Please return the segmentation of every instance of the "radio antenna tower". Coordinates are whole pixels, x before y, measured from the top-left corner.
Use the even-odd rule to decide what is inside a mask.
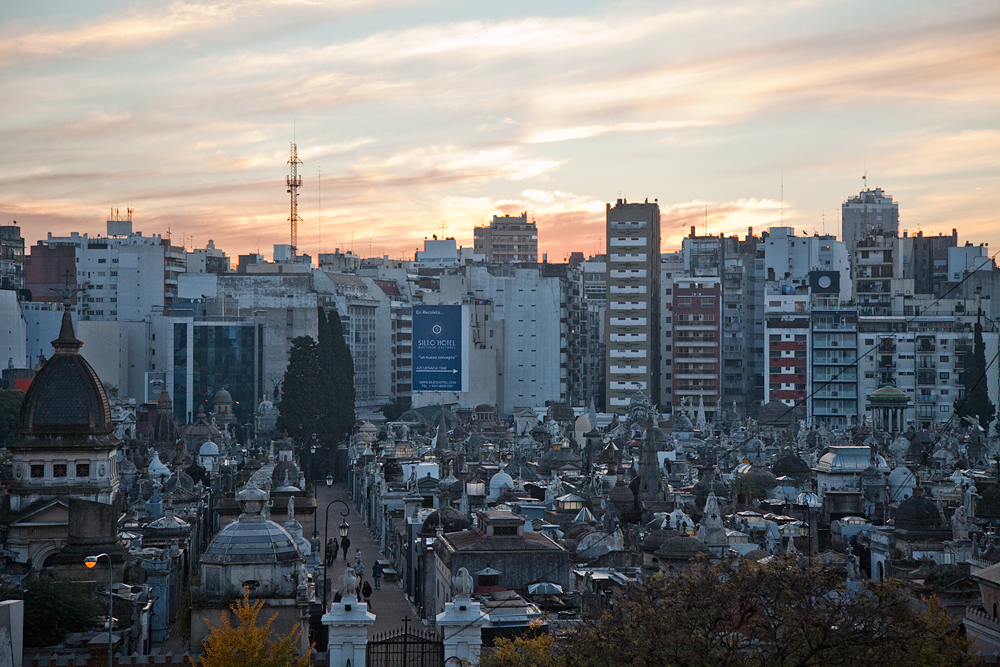
[[[297,207],[298,189],[302,184],[302,178],[297,175],[297,166],[302,164],[297,155],[297,143],[291,142],[290,157],[288,163],[290,166],[290,174],[286,179],[287,191],[290,195],[290,215],[288,219],[290,226],[290,242],[293,261],[297,251],[297,223],[302,220],[297,213]]]

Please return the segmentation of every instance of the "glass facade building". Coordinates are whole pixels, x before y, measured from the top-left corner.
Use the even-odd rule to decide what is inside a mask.
[[[225,388],[234,398],[233,412],[242,424],[251,422],[257,397],[263,396],[263,323],[251,321],[199,321],[194,318],[175,318],[173,325],[173,401],[175,417],[183,423],[192,421],[202,407],[209,413],[214,393]]]

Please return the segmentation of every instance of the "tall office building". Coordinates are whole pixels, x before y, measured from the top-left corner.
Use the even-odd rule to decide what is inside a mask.
[[[867,236],[878,234],[886,236],[897,236],[899,227],[899,213],[898,204],[880,188],[871,190],[866,187],[858,196],[851,197],[842,204],[842,241],[846,243],[849,251],[853,252],[859,241]]]
[[[629,399],[637,390],[656,400],[660,395],[660,212],[657,202],[629,203],[619,198],[613,208],[609,203],[606,208],[607,268],[606,329],[606,411],[621,414],[627,410]]]
[[[474,252],[485,255],[488,261],[502,263],[537,263],[538,249],[538,236],[535,221],[528,222],[526,211],[518,216],[495,216],[488,227],[474,227]]]

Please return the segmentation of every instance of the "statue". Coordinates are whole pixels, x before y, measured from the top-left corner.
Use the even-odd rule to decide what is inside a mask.
[[[295,501],[294,496],[290,496],[288,501],[287,510],[287,521],[295,521]]]
[[[953,539],[957,540],[964,539],[968,539],[969,535],[967,516],[967,509],[965,505],[960,505],[953,514],[951,520],[953,535]]]
[[[975,518],[975,514],[977,499],[980,498],[977,488],[974,483],[968,486],[965,492],[964,503],[966,510],[966,516],[969,523]]]
[[[458,571],[458,574],[453,578],[453,582],[455,590],[455,599],[470,599],[473,589],[473,580],[467,568],[463,567]]]
[[[352,566],[348,565],[345,568],[343,573],[339,579],[340,589],[341,596],[345,599],[356,594],[356,590],[358,585],[358,578]]]

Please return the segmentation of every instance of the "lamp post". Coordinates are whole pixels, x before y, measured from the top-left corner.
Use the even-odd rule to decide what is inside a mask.
[[[108,667],[113,667],[112,659],[113,643],[112,629],[113,615],[113,599],[112,595],[113,579],[113,566],[110,556],[106,553],[102,553],[95,556],[88,556],[85,560],[85,565],[89,570],[95,567],[99,558],[103,557],[107,558],[109,566],[109,595],[108,616],[107,620],[108,624]]]
[[[324,544],[323,548],[325,549],[328,542],[328,530],[329,512],[330,508],[336,504],[343,505],[345,511],[341,511],[342,521],[338,527],[338,531],[341,541],[348,536],[350,527],[346,520],[350,510],[349,506],[342,500],[337,499],[330,502],[327,506],[325,512],[324,537]],[[327,613],[327,590],[328,586],[327,575],[327,554],[324,552],[323,565],[323,612]],[[328,486],[332,485],[332,476],[327,478]],[[348,558],[345,550],[345,560]]]

